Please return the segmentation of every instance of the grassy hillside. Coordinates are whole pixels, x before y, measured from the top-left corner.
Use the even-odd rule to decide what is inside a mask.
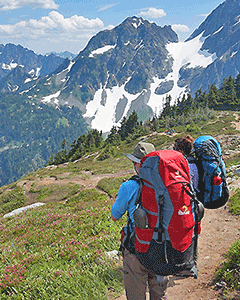
[[[125,222],[125,217],[119,222],[115,223],[110,220],[110,209],[122,181],[132,175],[132,164],[122,153],[131,151],[138,140],[142,140],[153,143],[157,149],[171,148],[176,137],[189,133],[194,137],[204,134],[210,134],[214,136],[221,142],[225,161],[227,166],[240,164],[239,146],[240,130],[238,124],[238,113],[224,112],[216,115],[208,122],[204,121],[197,123],[192,128],[187,125],[175,127],[176,134],[172,135],[164,134],[166,127],[150,133],[144,137],[140,137],[136,140],[128,139],[115,148],[115,154],[103,160],[97,160],[102,150],[97,149],[76,161],[58,165],[52,165],[31,173],[17,182],[0,187],[1,226],[0,247],[1,254],[0,267],[0,299],[91,299],[101,300],[121,292],[123,288],[122,277],[117,258],[109,258],[109,252],[119,248],[120,229]],[[238,243],[232,247],[237,253],[228,257],[226,264],[218,274],[218,280],[222,280],[223,276],[229,277],[229,287],[236,288],[235,279],[239,274],[239,260],[235,266],[232,262],[236,255],[240,256]],[[4,214],[10,212],[14,209],[38,202],[46,203],[43,206],[28,210],[14,217],[3,218]],[[232,197],[231,208],[235,214],[239,214],[239,197]],[[229,272],[229,260],[231,267],[234,271]],[[230,274],[236,274],[231,280]]]

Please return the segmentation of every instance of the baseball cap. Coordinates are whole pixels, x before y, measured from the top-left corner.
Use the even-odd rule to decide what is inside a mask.
[[[122,154],[124,155],[129,159],[134,162],[139,163],[141,163],[141,159],[146,155],[151,152],[155,151],[154,145],[150,143],[140,142],[135,146],[135,147],[132,154],[126,153]]]

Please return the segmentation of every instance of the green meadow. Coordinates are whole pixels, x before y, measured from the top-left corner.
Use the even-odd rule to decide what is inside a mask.
[[[162,135],[166,128],[159,129],[156,134],[152,134],[133,140],[129,139],[121,143],[108,158],[98,160],[96,148],[91,156],[83,157],[77,161],[59,165],[52,168],[47,167],[31,173],[15,183],[0,188],[0,299],[54,300],[73,299],[94,300],[109,299],[121,294],[123,290],[123,277],[120,269],[121,265],[118,256],[109,257],[108,253],[119,248],[120,230],[126,222],[126,217],[115,223],[111,220],[110,209],[121,183],[131,177],[131,172],[123,173],[132,169],[132,164],[121,154],[131,151],[138,140],[142,140],[154,143],[157,149],[171,148],[175,138],[189,132],[194,138],[201,134],[210,134],[215,136],[226,132],[228,136],[240,134],[231,124],[235,119],[232,112],[218,116],[214,115],[210,121],[199,121],[193,128],[186,125],[180,125],[176,127],[177,136]],[[227,290],[238,290],[240,279],[240,244],[238,239],[230,248],[221,267],[216,272],[216,281],[226,281]],[[92,175],[107,174],[117,175],[100,179],[96,188],[85,189],[82,184],[76,184],[76,175],[87,181]],[[46,205],[28,210],[13,217],[3,218],[4,214],[30,203],[42,202]],[[240,215],[240,190],[237,190],[230,200],[230,212],[235,215]],[[237,154],[225,161],[227,166],[240,164],[240,156]],[[54,179],[56,183],[45,185],[40,182]]]

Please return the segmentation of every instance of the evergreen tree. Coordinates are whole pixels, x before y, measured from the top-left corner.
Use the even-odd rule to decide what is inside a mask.
[[[64,138],[62,142],[62,149],[65,150],[66,146],[66,138]]]
[[[151,121],[150,123],[152,127],[151,129],[155,131],[157,131],[158,127],[158,122],[156,116],[154,116]]]
[[[211,108],[216,108],[218,107],[220,103],[220,99],[219,92],[216,86],[216,85],[213,84],[209,86],[208,101],[210,109]]]
[[[240,101],[240,73],[239,73],[236,79],[235,84],[236,96],[238,100],[238,104]]]
[[[208,97],[205,91],[203,92],[202,93],[202,88],[200,88],[200,90],[199,88],[195,94],[195,103],[201,106],[203,105],[204,106],[208,106]]]
[[[121,124],[119,130],[119,134],[121,138],[121,140],[123,140],[127,137],[127,133],[126,124],[127,120],[125,116],[124,116],[120,123]]]
[[[126,122],[126,131],[128,136],[131,132],[132,133],[138,129],[139,124],[138,120],[138,116],[136,112],[134,110],[131,115],[129,117]]]
[[[235,108],[235,106],[237,103],[237,99],[235,87],[235,80],[234,80],[231,75],[229,78],[225,79],[224,80],[222,85],[220,89],[220,97],[222,109],[233,108]]]
[[[234,106],[236,103],[237,98],[236,94],[235,85],[235,81],[232,77],[231,75],[227,80],[226,83],[225,89],[226,93],[226,97],[227,103],[228,101],[230,105]]]
[[[84,146],[91,148],[96,148],[100,147],[103,141],[102,138],[102,132],[100,132],[96,129],[92,129],[92,131],[91,129],[87,135],[86,140],[87,138],[87,144]]]
[[[120,143],[121,139],[120,135],[119,134],[116,126],[113,126],[110,131],[110,132],[107,137],[104,144],[106,145],[109,144],[114,145],[118,145]]]
[[[171,95],[167,95],[165,101],[164,105],[163,106],[163,110],[161,114],[161,117],[170,116],[171,114],[171,104],[170,106],[171,100],[172,100]]]

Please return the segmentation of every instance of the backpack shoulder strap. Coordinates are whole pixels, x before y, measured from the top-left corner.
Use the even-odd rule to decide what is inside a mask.
[[[134,180],[138,182],[140,181],[139,175],[135,175],[137,174],[134,175],[127,180],[127,181],[132,180]]]
[[[141,205],[142,201],[141,202],[142,188],[142,181],[139,176],[140,175],[133,175],[132,177],[127,180],[133,180],[138,181],[136,182],[140,185],[139,186],[137,197],[135,203],[136,207],[137,205]]]

